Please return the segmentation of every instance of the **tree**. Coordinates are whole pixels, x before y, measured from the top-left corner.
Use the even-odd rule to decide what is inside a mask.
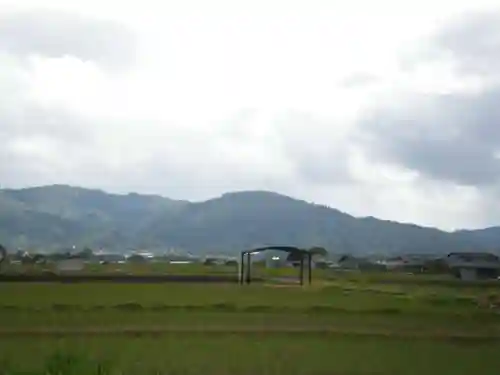
[[[76,254],[79,258],[87,260],[92,258],[94,255],[93,250],[87,247],[80,252]]]
[[[217,264],[217,260],[213,258],[206,258],[203,263],[203,265],[208,266],[212,266]]]
[[[304,253],[303,253],[300,251],[290,251],[287,257],[287,262],[296,263],[296,262],[300,262],[301,259],[303,259]]]
[[[21,264],[33,264],[34,262],[33,258],[29,253],[25,253],[21,258]]]
[[[451,272],[449,267],[447,263],[444,259],[436,259],[434,260],[429,260],[424,263],[423,267],[425,271],[426,272],[430,273],[443,274],[447,274]]]
[[[316,256],[325,257],[329,254],[328,253],[326,249],[322,247],[313,247],[309,249],[309,252],[313,255],[311,256]]]
[[[45,264],[46,262],[46,257],[42,254],[35,254],[32,258],[32,262],[35,264]]]
[[[71,258],[71,254],[68,252],[55,252],[57,253],[52,253],[47,255],[46,258],[51,261],[58,261]]]
[[[0,265],[7,257],[7,252],[5,248],[0,244]]]
[[[147,259],[139,254],[134,254],[130,256],[127,259],[128,262],[137,263],[145,263],[146,260]]]

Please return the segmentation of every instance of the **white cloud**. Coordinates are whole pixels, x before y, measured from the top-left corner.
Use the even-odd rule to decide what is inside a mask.
[[[484,90],[484,80],[475,76],[463,76],[454,59],[431,59],[426,47],[447,21],[472,10],[487,10],[497,5],[495,0],[408,3],[395,1],[287,1],[281,0],[242,2],[226,1],[143,1],[139,3],[118,1],[0,0],[0,16],[13,18],[20,11],[30,11],[32,19],[50,14],[56,25],[66,25],[59,17],[79,20],[79,28],[68,28],[66,37],[34,42],[31,38],[48,35],[42,23],[29,24],[29,35],[15,25],[18,35],[0,35],[0,55],[0,140],[6,145],[0,153],[0,178],[9,186],[55,183],[69,183],[122,191],[154,192],[177,198],[202,199],[233,189],[271,189],[328,204],[358,215],[370,215],[449,228],[493,224],[497,217],[484,213],[484,200],[499,199],[475,186],[461,187],[450,181],[445,182],[404,165],[394,165],[374,159],[359,140],[364,135],[357,125],[368,114],[390,103],[404,117],[412,116],[413,106],[403,100],[421,95],[458,94],[476,95]],[[23,40],[24,46],[37,46],[20,54],[9,41]],[[130,62],[114,69],[118,56]],[[119,31],[102,40],[106,29]],[[102,42],[99,49],[90,49],[93,40]],[[440,132],[446,138],[454,130]]]

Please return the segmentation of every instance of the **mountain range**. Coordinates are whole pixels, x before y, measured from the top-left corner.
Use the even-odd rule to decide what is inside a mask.
[[[201,202],[174,200],[154,195],[143,195],[132,193],[125,195],[109,194],[103,191],[60,185],[19,189],[0,189],[0,243],[10,249],[38,249],[48,251],[77,247],[104,248],[116,251],[129,251],[137,248],[154,250],[177,249],[196,253],[213,252],[229,253],[264,245],[292,245],[302,247],[322,246],[332,253],[368,254],[425,253],[437,253],[442,254],[454,251],[489,251],[498,252],[500,248],[500,226],[479,230],[448,232],[437,229],[376,219],[372,217],[358,218],[329,207],[310,203],[272,192],[262,191],[248,191],[227,193],[217,198]]]

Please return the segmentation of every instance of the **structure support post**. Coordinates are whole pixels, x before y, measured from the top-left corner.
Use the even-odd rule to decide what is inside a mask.
[[[309,286],[312,282],[312,254],[310,253],[308,253],[308,278]]]
[[[243,284],[244,282],[244,270],[245,264],[244,260],[245,256],[245,252],[242,252],[241,255],[239,266],[239,284]]]
[[[250,284],[251,280],[251,253],[249,252],[247,252],[247,262],[246,267],[247,265],[246,280],[247,284]]]
[[[300,285],[303,285],[304,281],[304,254],[301,254],[300,263]]]

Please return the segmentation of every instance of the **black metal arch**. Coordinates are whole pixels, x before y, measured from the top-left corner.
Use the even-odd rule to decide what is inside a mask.
[[[304,283],[304,260],[307,259],[308,261],[308,281],[310,285],[312,281],[312,254],[310,251],[291,246],[267,246],[263,247],[257,248],[251,250],[241,251],[241,257],[239,271],[239,284],[244,284],[245,280],[247,284],[251,284],[251,254],[265,251],[270,250],[276,250],[285,252],[290,253],[300,254],[300,269],[299,280],[301,285],[305,284]],[[246,256],[246,262],[244,261]]]

